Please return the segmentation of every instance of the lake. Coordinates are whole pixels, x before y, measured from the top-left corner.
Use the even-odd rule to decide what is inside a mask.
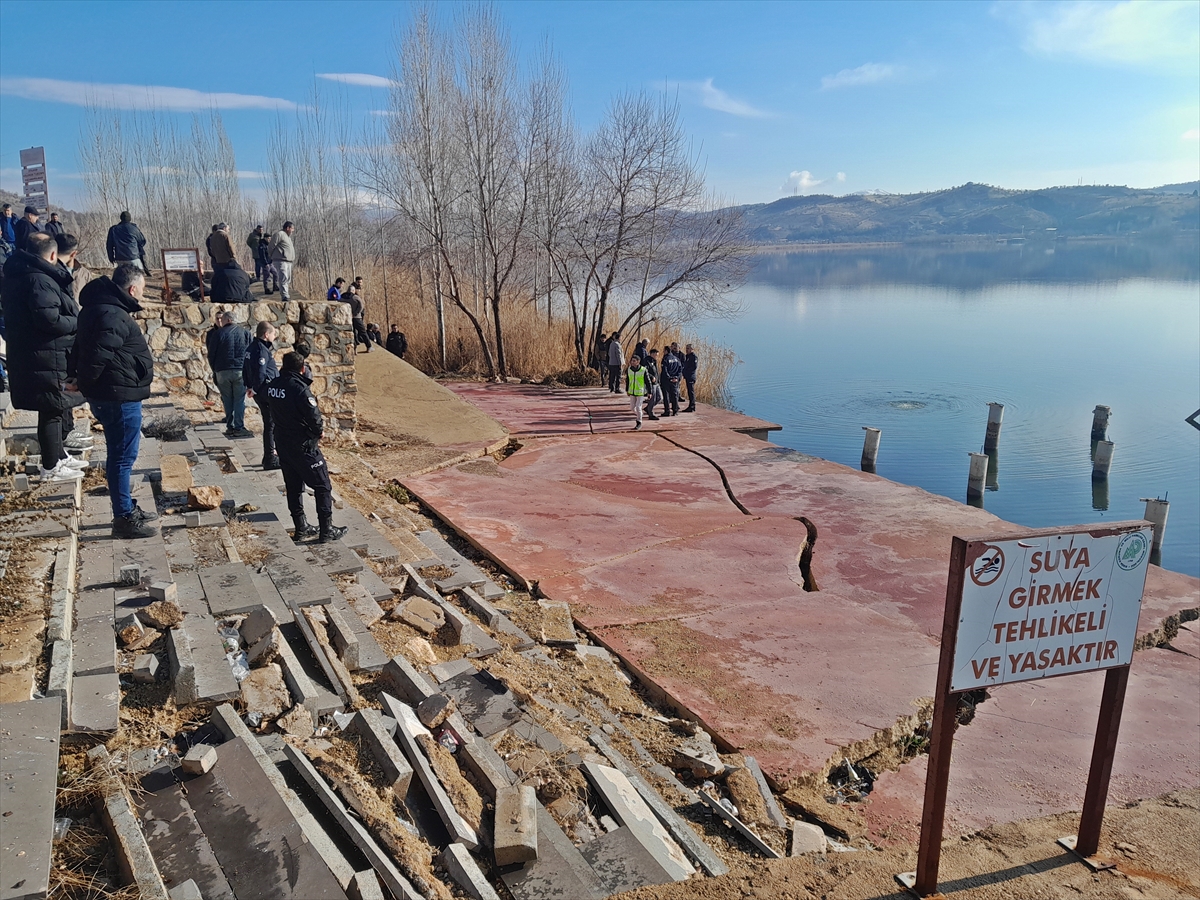
[[[783,425],[772,442],[858,468],[865,425],[882,429],[876,472],[883,477],[966,502],[969,453],[982,450],[990,400],[1004,404],[1003,429],[983,500],[984,507],[1003,519],[1033,528],[1143,518],[1145,497],[1164,497],[1171,502],[1161,565],[1200,577],[1200,432],[1183,420],[1200,406],[1200,250],[1194,240],[1173,245],[1033,243],[969,249],[909,248],[772,253],[759,257],[740,295],[745,311],[737,320],[705,323],[702,334],[733,348],[741,359],[730,384],[736,409]],[[1108,483],[1092,484],[1090,429],[1096,404],[1113,408],[1107,434],[1115,449]]]

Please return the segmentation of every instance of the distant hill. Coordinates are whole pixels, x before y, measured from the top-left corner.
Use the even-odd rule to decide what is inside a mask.
[[[1155,193],[1180,194],[1196,194],[1200,195],[1200,181],[1163,185],[1150,190]]]
[[[1200,231],[1200,199],[1182,185],[1168,185],[1151,190],[1108,186],[1057,187],[1030,191],[1017,191],[971,183],[940,191],[906,195],[875,193],[842,196],[816,195],[790,197],[766,204],[740,206],[752,241],[763,244],[810,243],[848,243],[1028,237],[1050,241],[1057,237],[1122,236],[1134,233],[1167,236]]]

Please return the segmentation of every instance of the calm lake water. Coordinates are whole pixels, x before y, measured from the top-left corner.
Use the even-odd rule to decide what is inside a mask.
[[[1200,432],[1183,420],[1200,406],[1200,251],[1194,242],[1184,246],[1070,245],[1047,243],[970,251],[905,249],[774,254],[759,258],[741,295],[746,311],[736,321],[707,323],[704,333],[734,349],[742,360],[731,383],[736,408],[783,425],[772,442],[855,467],[859,466],[865,425],[883,429],[876,472],[881,476],[965,502],[970,451],[981,451],[990,400],[1005,404],[999,451],[982,505],[1005,520],[1035,527],[1140,519],[1144,514],[1143,497],[1166,497],[1171,503],[1162,561],[1165,568],[1200,576]],[[1107,436],[1116,446],[1107,489],[1092,484],[1090,427],[1097,403],[1113,408]]]

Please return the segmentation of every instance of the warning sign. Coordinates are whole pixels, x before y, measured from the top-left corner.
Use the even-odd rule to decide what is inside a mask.
[[[972,541],[968,546],[950,691],[958,691],[1130,664],[1150,554],[1151,528],[1134,526],[1126,530],[1073,531],[994,541]]]

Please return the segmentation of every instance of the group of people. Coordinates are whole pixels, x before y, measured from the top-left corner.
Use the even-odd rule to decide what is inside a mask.
[[[311,390],[312,376],[307,360],[312,348],[305,339],[296,340],[292,351],[284,355],[281,368],[276,362],[274,344],[278,332],[272,322],[259,321],[253,337],[247,328],[236,324],[234,315],[227,311],[218,314],[214,327],[206,334],[206,348],[214,381],[220,391],[227,437],[246,438],[255,436],[244,424],[245,399],[253,399],[261,414],[263,425],[263,471],[282,470],[289,509],[293,520],[295,541],[316,537],[323,543],[341,538],[347,528],[333,525],[332,485],[319,442],[323,432],[323,418]],[[315,527],[307,521],[303,500],[306,485],[314,491],[318,521]]]
[[[696,411],[696,387],[698,359],[692,344],[686,344],[683,352],[676,341],[663,347],[661,357],[658,348],[648,348],[649,341],[644,339],[635,346],[627,368],[619,331],[609,336],[601,334],[597,347],[598,360],[607,362],[608,388],[611,393],[624,393],[629,396],[635,419],[635,430],[642,428],[643,416],[652,420]],[[687,407],[680,409],[681,388],[686,388]],[[659,401],[663,406],[661,416],[654,413]]]
[[[250,249],[255,268],[254,277],[249,281],[261,281],[265,294],[269,296],[278,291],[284,301],[290,300],[290,289],[294,264],[297,258],[295,245],[292,238],[296,230],[293,221],[285,221],[279,230],[269,235],[262,224],[257,225],[249,234],[245,245]]]
[[[360,343],[366,346],[365,352],[370,352],[374,345],[384,346],[386,350],[401,358],[406,354],[408,345],[407,339],[396,324],[392,323],[386,342],[377,324],[365,322],[366,305],[363,294],[364,278],[359,274],[348,285],[345,278],[339,276],[329,288],[326,297],[327,301],[347,303],[350,309],[354,340],[354,348],[356,352]]]

